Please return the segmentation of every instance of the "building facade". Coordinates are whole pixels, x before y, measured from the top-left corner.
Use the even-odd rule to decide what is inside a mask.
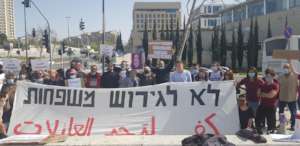
[[[150,42],[152,39],[151,35],[154,27],[156,24],[156,30],[158,35],[157,39],[161,39],[159,37],[159,33],[162,29],[166,30],[167,26],[170,30],[172,26],[174,30],[175,28],[176,30],[177,21],[179,24],[181,28],[181,3],[179,2],[135,2],[133,11],[132,16],[133,14],[133,28],[131,34],[131,47],[136,48],[142,45],[143,32],[145,28],[145,23],[147,23],[147,27],[149,32],[149,38]]]
[[[2,33],[6,34],[8,39],[14,39],[15,37],[15,27],[14,10],[14,0],[0,0],[0,33]]]

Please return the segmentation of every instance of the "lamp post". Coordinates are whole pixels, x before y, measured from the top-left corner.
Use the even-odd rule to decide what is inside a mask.
[[[102,27],[103,31],[102,36],[102,44],[106,43],[105,42],[105,0],[102,0]],[[105,58],[104,54],[100,54],[102,55],[102,71],[104,74],[105,64]],[[101,52],[101,51],[99,48],[100,52]]]

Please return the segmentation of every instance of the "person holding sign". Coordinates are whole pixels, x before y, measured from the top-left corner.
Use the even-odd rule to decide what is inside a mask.
[[[66,86],[71,87],[79,88],[83,88],[84,86],[83,80],[81,78],[77,78],[77,71],[74,69],[72,69],[69,71],[70,79],[67,79],[65,82]]]
[[[44,84],[49,85],[64,86],[64,84],[65,84],[63,80],[60,79],[58,75],[56,70],[50,70],[49,73],[49,79],[46,79],[44,80]]]
[[[285,110],[286,105],[288,105],[291,115],[291,126],[290,130],[293,131],[294,131],[295,122],[295,118],[297,113],[297,95],[299,84],[298,79],[298,75],[292,72],[292,69],[290,64],[285,64],[283,67],[283,75],[279,76],[278,80],[280,84],[279,104],[279,112],[280,114],[284,113],[284,108]]]
[[[293,66],[291,60],[288,60],[289,63],[291,67],[292,72],[298,76],[298,80],[299,84],[298,89],[298,102],[297,100],[298,104],[298,110],[300,110],[300,73],[296,72],[296,71]]]
[[[101,84],[101,74],[96,71],[98,70],[96,65],[92,65],[91,68],[91,72],[87,75],[85,83],[85,86],[88,88],[100,88]]]
[[[177,61],[176,64],[176,71],[171,73],[170,78],[170,82],[192,82],[192,79],[190,71],[184,69],[184,66],[182,61]]]

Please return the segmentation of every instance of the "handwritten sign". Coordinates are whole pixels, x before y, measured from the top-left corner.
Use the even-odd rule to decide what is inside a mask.
[[[82,83],[81,78],[77,78],[73,79],[68,79],[67,82],[68,87],[81,88],[82,87]]]
[[[148,57],[150,58],[163,59],[171,59],[172,57],[172,49],[173,43],[171,42],[149,42],[149,53]]]
[[[101,54],[105,56],[112,57],[113,53],[113,49],[114,47],[110,45],[102,44],[104,45],[100,45]]]
[[[45,60],[35,59],[36,60],[31,60],[31,66],[33,71],[46,70],[48,70],[50,67],[49,60]]]
[[[272,58],[275,59],[284,59],[299,60],[300,58],[300,51],[286,50],[275,50],[273,53],[273,54]]]
[[[3,70],[7,72],[17,72],[21,70],[21,61],[15,58],[4,58],[6,59],[2,59],[3,65]]]
[[[223,134],[233,134],[239,130],[239,119],[234,84],[231,80],[224,82],[214,82],[174,83],[169,83],[151,86],[133,88],[103,89],[69,88],[63,87],[49,86],[26,82],[18,82],[16,96],[8,134],[13,135],[41,134],[50,135],[82,136],[101,135],[112,136],[135,135],[189,135],[206,133]]]

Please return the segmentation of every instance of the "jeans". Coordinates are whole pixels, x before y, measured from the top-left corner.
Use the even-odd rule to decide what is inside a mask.
[[[254,112],[255,114],[256,112],[256,111],[259,105],[259,102],[248,101],[248,105]]]
[[[282,113],[284,113],[284,109],[286,106],[287,104],[290,111],[291,115],[291,128],[294,128],[295,124],[295,117],[297,113],[297,101],[291,102],[287,102],[279,101],[279,111],[280,115]]]
[[[264,126],[265,128],[265,118],[267,121],[268,130],[275,130],[276,126],[276,108],[274,107],[268,107],[261,105],[260,105],[257,110],[255,122],[257,130],[261,130]]]

